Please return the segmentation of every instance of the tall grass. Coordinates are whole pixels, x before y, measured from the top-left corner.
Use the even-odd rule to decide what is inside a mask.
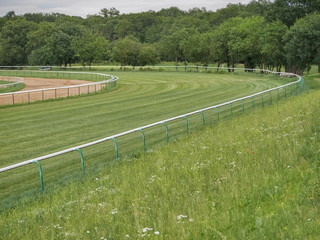
[[[283,101],[266,108],[260,108],[248,114],[221,121],[214,126],[196,132],[192,131],[182,139],[170,143],[159,150],[135,156],[124,156],[99,171],[91,170],[81,179],[44,194],[33,202],[28,202],[14,209],[3,212],[0,216],[0,239],[138,239],[142,238],[159,239],[318,239],[320,232],[319,203],[320,205],[319,172],[320,143],[319,106],[320,90]]]

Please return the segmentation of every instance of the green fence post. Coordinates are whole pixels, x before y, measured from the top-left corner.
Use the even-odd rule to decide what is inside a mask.
[[[285,95],[284,93],[286,99],[287,95],[286,86],[284,88]]]
[[[264,103],[263,96],[261,93],[261,103],[262,107],[264,107]]]
[[[33,161],[33,163],[36,163],[38,165],[40,174],[40,181],[41,187],[41,191],[44,192],[43,177],[41,164],[37,161]]]
[[[269,95],[269,99],[271,105],[272,103],[272,96],[271,91],[268,91]]]
[[[84,161],[83,153],[81,149],[76,148],[75,150],[79,152],[80,154],[81,160],[82,170],[83,174],[85,174],[85,170]]]
[[[277,90],[277,96],[278,102],[280,100],[279,87]]]
[[[217,116],[217,120],[219,120],[219,112],[218,107],[214,107],[215,111],[216,109]]]
[[[200,112],[202,116],[202,120],[204,126],[205,124],[205,116],[203,112],[201,110]]]
[[[118,159],[118,147],[116,139],[112,137],[111,139],[114,141],[115,145],[115,149],[116,159]]]
[[[241,100],[242,104],[242,112],[244,112],[244,102],[245,101]]]
[[[167,122],[163,122],[161,123],[165,126],[166,134],[166,141],[169,142],[168,128],[167,124],[165,123]]]
[[[188,135],[188,118],[186,116],[182,116],[186,121],[186,132]]]
[[[143,146],[145,152],[146,150],[145,136],[144,131],[141,129],[137,130],[140,131],[142,134]]]
[[[292,96],[292,85],[290,85],[290,96]]]
[[[230,109],[230,113],[232,116],[232,104],[230,103],[228,103]]]
[[[252,98],[252,104],[253,110],[255,108],[255,104],[254,97],[250,97]]]

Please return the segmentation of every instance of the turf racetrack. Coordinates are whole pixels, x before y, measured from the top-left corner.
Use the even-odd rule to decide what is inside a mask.
[[[92,141],[118,133],[185,113],[224,102],[284,84],[284,80],[272,77],[246,73],[222,74],[205,73],[165,72],[158,73],[150,72],[113,72],[112,74],[119,77],[117,89],[111,92],[74,98],[10,107],[0,108],[1,153],[0,158],[0,167],[6,166]],[[24,188],[39,192],[39,173],[36,165],[30,165],[0,174],[0,200],[19,195]],[[45,184],[62,182],[72,174],[81,174],[81,170],[79,152],[42,161]],[[108,142],[84,150],[86,168],[91,170],[101,165],[109,164],[114,158],[114,147],[113,142]],[[118,140],[120,157],[142,150],[141,135],[138,134]],[[165,136],[164,129],[159,127],[146,132],[147,149],[152,149],[155,143],[164,142]],[[184,132],[186,123],[182,120],[174,124],[169,124],[169,133],[174,132],[178,135]],[[190,129],[201,124],[201,116],[196,116],[189,119]],[[216,113],[212,111],[205,113],[207,124],[214,123],[216,119]],[[245,104],[246,109],[251,108],[252,104],[248,100]],[[220,110],[222,115],[228,113],[228,108]],[[259,105],[258,100],[255,105]],[[234,106],[234,110],[238,107]]]

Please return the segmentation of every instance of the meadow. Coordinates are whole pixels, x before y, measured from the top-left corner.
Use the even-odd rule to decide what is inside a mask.
[[[13,209],[4,211],[0,214],[0,238],[19,239],[136,239],[144,238],[157,239],[318,239],[320,226],[319,211],[319,147],[320,91],[312,89],[319,88],[319,76],[306,79],[307,93],[292,97],[285,101],[274,102],[266,108],[257,108],[244,114],[222,119],[202,129],[191,128],[189,135],[180,135],[179,140],[171,139],[169,144],[159,146],[156,150],[149,147],[149,152],[132,155],[122,155],[118,161],[111,161],[102,168],[89,171],[83,176],[73,177],[67,184],[48,190],[33,201],[26,201]],[[63,103],[59,101],[11,108],[4,111],[28,108],[39,108],[43,104],[47,105]],[[210,83],[204,80],[201,96],[206,97],[205,91],[216,81]],[[116,91],[109,93],[108,97],[118,91],[124,91],[133,76],[132,72],[129,80]],[[91,101],[91,97],[69,100],[73,102]],[[195,107],[186,99],[182,98],[184,107]],[[173,92],[180,90],[180,85],[176,83],[176,88],[167,83]],[[148,88],[151,95],[151,87],[144,83],[140,88]],[[107,95],[101,94],[93,97],[100,98]],[[211,102],[214,94],[208,94]],[[64,137],[61,141],[65,142],[70,138]],[[198,81],[203,75],[196,75]],[[224,84],[227,77],[222,75]],[[251,77],[245,76],[247,82]],[[190,75],[184,75],[183,80]],[[236,81],[242,78],[237,76]]]

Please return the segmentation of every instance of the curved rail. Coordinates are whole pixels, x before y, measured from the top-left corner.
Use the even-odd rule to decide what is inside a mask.
[[[39,100],[52,99],[57,98],[57,91],[62,90],[67,90],[67,96],[62,97],[69,97],[69,89],[73,89],[78,88],[78,95],[80,95],[80,88],[87,87],[88,89],[86,93],[93,92],[97,92],[97,85],[101,85],[100,90],[103,88],[103,84],[109,84],[116,83],[110,87],[115,87],[118,77],[112,75],[100,73],[85,72],[65,71],[36,71],[24,70],[28,73],[42,73],[43,75],[48,74],[56,74],[56,76],[61,75],[69,74],[70,77],[73,74],[78,74],[83,76],[88,75],[93,77],[102,79],[102,81],[98,81],[90,83],[74,85],[70,86],[60,87],[47,88],[31,90],[24,91],[20,91],[4,93],[0,94],[0,97],[6,97],[11,96],[11,101],[8,100],[9,104],[15,104],[15,96],[21,95],[25,94],[24,98],[22,97],[22,102],[30,102],[30,95],[33,93],[42,93],[42,97],[35,100]],[[49,91],[55,91],[55,95],[45,98],[44,93]],[[89,91],[89,86],[94,86],[94,90]],[[6,71],[13,71],[11,70],[3,70]],[[71,95],[76,95],[75,93]],[[0,72],[1,74],[1,69]],[[22,70],[17,70],[20,71]],[[19,78],[22,79],[24,78]]]
[[[6,87],[19,84],[23,83],[24,79],[19,77],[14,77],[6,76],[7,79],[0,79],[0,80],[11,81],[12,79],[16,79],[19,81],[12,81],[12,83],[2,84],[0,84],[0,87]]]

